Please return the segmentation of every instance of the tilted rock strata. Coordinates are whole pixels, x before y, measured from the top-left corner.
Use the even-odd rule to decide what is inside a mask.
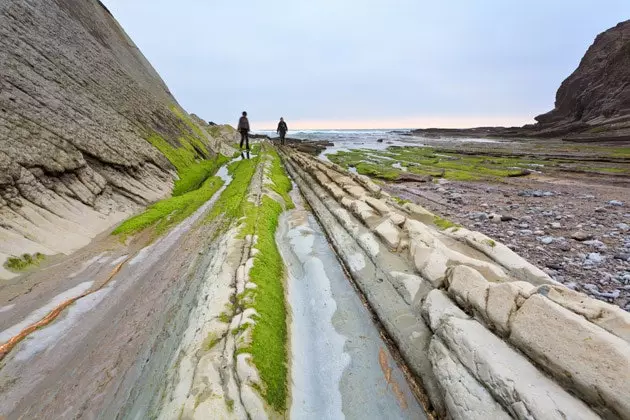
[[[353,279],[398,347],[409,366],[421,380],[428,399],[439,416],[463,419],[511,418],[532,419],[563,419],[630,418],[627,390],[630,379],[630,315],[619,308],[593,299],[557,284],[544,273],[501,244],[478,233],[455,227],[441,231],[432,223],[434,215],[413,204],[400,205],[366,177],[348,173],[336,165],[320,161],[301,153],[293,152],[284,158],[289,170],[326,231]]]
[[[152,135],[159,135],[176,148],[181,136],[195,137],[207,145],[207,153],[228,152],[209,133],[200,138],[201,129],[196,130],[176,102],[159,76],[105,8],[96,0],[36,0],[28,2],[0,2],[0,266],[7,256],[39,252],[45,254],[68,253],[88,243],[95,235],[146,205],[167,195],[171,190],[175,172],[168,160],[145,139]],[[12,275],[0,267],[0,278]]]

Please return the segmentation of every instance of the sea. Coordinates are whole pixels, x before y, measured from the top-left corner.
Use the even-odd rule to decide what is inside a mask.
[[[291,138],[307,140],[324,140],[334,142],[334,147],[328,147],[322,154],[323,156],[344,150],[361,149],[383,150],[390,146],[431,146],[432,140],[424,137],[418,137],[410,135],[411,129],[339,129],[317,130],[301,130],[289,131],[286,137]],[[462,137],[441,137],[439,142],[476,143],[494,143],[498,140],[484,138]],[[276,132],[271,130],[254,131],[255,134],[264,134],[272,137],[277,137]]]

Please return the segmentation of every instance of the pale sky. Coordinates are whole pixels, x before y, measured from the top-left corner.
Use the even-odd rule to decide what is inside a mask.
[[[577,66],[582,56],[597,34],[630,17],[630,0],[441,0],[268,0],[264,1],[150,0],[102,0],[160,74],[180,104],[188,111],[214,122],[236,124],[242,110],[247,110],[253,130],[274,127],[283,115],[290,128],[370,128],[465,127],[488,125],[520,125],[533,122],[533,117],[552,109],[556,91],[560,84]]]

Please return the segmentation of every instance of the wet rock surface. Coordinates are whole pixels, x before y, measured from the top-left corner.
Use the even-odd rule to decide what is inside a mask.
[[[545,271],[555,280],[572,288],[630,311],[630,235],[627,228],[630,217],[630,208],[626,204],[630,199],[630,192],[627,188],[575,182],[556,182],[528,179],[496,184],[487,184],[472,182],[443,182],[439,184],[407,184],[403,186],[391,184],[385,188],[392,194],[417,203],[463,226],[483,233],[502,242]],[[490,214],[500,215],[500,220],[490,218]]]

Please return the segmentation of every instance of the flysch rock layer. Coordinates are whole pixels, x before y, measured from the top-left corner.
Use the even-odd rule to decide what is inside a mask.
[[[187,115],[179,106],[159,76],[103,5],[97,0],[0,1],[0,279],[15,275],[1,267],[8,256],[39,252],[45,254],[69,253],[85,245],[96,235],[144,206],[169,194],[176,174],[168,160],[146,140],[155,133],[175,147],[180,146],[178,138],[192,136],[205,143],[208,154],[231,152],[224,139],[231,141],[235,135],[229,129],[219,127],[215,138],[202,126],[195,128],[177,115]]]
[[[433,224],[434,215],[417,205],[400,205],[368,178],[347,172],[338,166],[292,150],[282,155],[288,170],[321,223],[351,276],[424,388],[426,407],[440,418],[485,419],[492,418],[543,419],[630,419],[628,391],[630,372],[629,314],[614,306],[595,300],[555,283],[543,272],[503,245],[479,233],[456,227],[442,230]]]

